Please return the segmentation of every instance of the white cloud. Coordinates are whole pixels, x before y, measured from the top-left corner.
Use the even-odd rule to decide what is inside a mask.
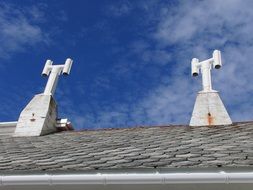
[[[48,43],[47,33],[43,32],[37,23],[37,21],[40,22],[43,16],[43,14],[38,8],[34,6],[29,9],[23,11],[21,7],[15,6],[11,4],[4,3],[0,3],[0,39],[1,43],[0,50],[0,58],[8,58],[12,53],[24,51],[26,47],[30,47],[35,45],[39,43]]]
[[[149,37],[155,45],[150,49],[149,41],[135,42],[131,51],[131,53],[139,54],[144,62],[151,61],[155,63],[162,63],[161,65],[172,68],[168,76],[163,78],[158,86],[148,91],[146,96],[142,100],[134,101],[129,101],[129,104],[124,104],[106,105],[99,107],[96,114],[87,114],[82,121],[83,127],[108,127],[143,125],[157,125],[173,123],[189,123],[190,117],[197,92],[201,87],[201,78],[192,78],[190,75],[190,62],[193,57],[202,59],[211,57],[213,49],[220,49],[222,52],[222,57],[224,65],[220,70],[212,70],[214,90],[218,90],[234,121],[253,119],[253,101],[251,100],[253,96],[253,85],[252,81],[253,71],[253,65],[250,60],[253,60],[253,14],[252,10],[253,6],[253,1],[225,0],[208,0],[204,1],[180,1],[175,5],[165,5],[159,10],[148,7],[148,14],[161,16],[152,20],[160,20],[157,24],[152,23],[150,27],[153,31]],[[158,57],[161,60],[155,60],[154,57]],[[126,64],[128,70],[132,67]],[[159,15],[151,12],[155,12],[159,11]],[[155,52],[159,56],[152,56]]]
[[[115,16],[115,17],[119,17],[125,15],[126,15],[132,10],[132,6],[130,2],[126,0],[122,0],[120,1],[119,1],[116,3],[109,6],[107,10],[109,14]]]
[[[181,73],[190,72],[189,65],[191,58],[195,57],[202,58],[206,58],[210,57],[213,49],[221,49],[224,63],[224,67],[219,71],[213,71],[214,88],[221,91],[221,96],[228,108],[228,110],[234,120],[253,120],[251,109],[251,98],[253,94],[253,84],[250,82],[253,75],[253,65],[250,61],[253,57],[253,24],[252,26],[253,14],[252,9],[253,5],[252,1],[227,0],[223,1],[213,0],[211,1],[186,1],[173,9],[169,8],[163,12],[163,16],[153,36],[161,47],[168,47],[173,45],[182,52],[172,52],[173,59],[179,62],[173,72]],[[178,92],[174,102],[166,101],[160,104],[165,104],[172,107],[167,109],[167,114],[165,121],[173,121],[173,117],[176,122],[186,122],[190,119],[186,112],[192,111],[192,104],[194,100],[192,93],[196,94],[196,90],[192,90],[192,85],[197,88],[195,83],[191,84],[191,80],[189,76],[174,76],[170,76],[174,83],[163,86],[162,94],[167,91]],[[186,116],[185,118],[175,115],[169,115],[180,110]],[[159,99],[159,94],[157,97],[146,99],[147,103]],[[185,88],[176,89],[181,86],[181,80],[185,80]],[[156,110],[156,106],[154,108],[150,110]],[[180,104],[183,100],[184,105]]]
[[[220,1],[216,0],[210,1],[188,1],[181,4],[177,7],[172,10],[168,8],[166,13],[164,11],[162,20],[159,24],[155,36],[162,42],[166,44],[179,43],[189,43],[188,40],[190,40],[190,43],[195,43],[204,38],[207,40],[209,36],[213,40],[208,42],[217,45],[221,45],[225,42],[232,39],[230,37],[238,37],[245,42],[253,38],[249,36],[240,36],[244,34],[248,35],[252,31],[252,27],[248,26],[251,22],[251,18],[253,15],[251,8],[253,5],[253,1],[246,1],[242,2],[238,0],[228,0]],[[238,31],[233,31],[236,29],[241,29]],[[194,39],[197,41],[192,41]]]

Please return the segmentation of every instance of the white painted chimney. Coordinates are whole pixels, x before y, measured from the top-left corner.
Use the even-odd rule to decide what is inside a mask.
[[[212,58],[199,62],[198,58],[193,58],[191,64],[192,76],[198,76],[200,71],[202,75],[202,86],[203,90],[198,93],[192,114],[190,122],[190,126],[202,126],[223,125],[228,125],[232,124],[232,122],[221,99],[220,98],[218,92],[212,89],[211,72],[211,68],[219,69],[222,65],[221,58],[221,54],[219,50],[214,50]]]
[[[64,64],[60,65],[53,65],[53,62],[51,60],[47,60],[41,75],[45,76],[49,76],[49,78],[45,88],[44,93],[35,95],[33,98],[23,110],[20,115],[15,129],[14,136],[39,136],[51,133],[57,131],[57,127],[64,127],[67,129],[73,128],[70,123],[67,119],[58,119],[57,106],[53,96],[55,92],[59,76],[61,74],[65,75],[69,75],[73,61],[69,57]]]

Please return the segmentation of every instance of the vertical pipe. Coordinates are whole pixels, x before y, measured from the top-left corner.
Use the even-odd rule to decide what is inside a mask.
[[[62,68],[58,67],[53,66],[53,67],[48,80],[44,91],[44,95],[52,95],[52,96],[54,95],[58,80],[61,69]]]
[[[211,67],[211,63],[210,65],[209,61],[204,61],[201,65],[202,79],[203,91],[206,92],[210,92],[212,90],[211,77],[211,71],[210,73]]]

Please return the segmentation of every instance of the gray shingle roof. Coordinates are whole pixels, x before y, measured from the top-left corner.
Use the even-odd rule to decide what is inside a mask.
[[[40,137],[16,137],[0,136],[0,171],[88,171],[96,169],[102,170],[107,169],[160,168],[191,168],[224,167],[246,167],[253,166],[253,123],[238,123],[231,126],[201,127],[175,126],[153,127],[143,127],[123,129],[96,130],[77,132],[62,132]]]

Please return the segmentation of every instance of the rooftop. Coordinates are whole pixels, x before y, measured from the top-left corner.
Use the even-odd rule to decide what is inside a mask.
[[[0,136],[0,171],[3,172],[44,172],[65,171],[63,172],[105,170],[132,169],[148,169],[152,168],[161,169],[194,168],[214,168],[221,167],[225,168],[236,167],[249,167],[253,166],[253,122],[246,122],[242,123],[238,123],[228,126],[199,127],[177,126],[142,127],[119,129],[90,130],[77,132],[75,131],[65,131],[44,136],[36,137],[22,137]]]

